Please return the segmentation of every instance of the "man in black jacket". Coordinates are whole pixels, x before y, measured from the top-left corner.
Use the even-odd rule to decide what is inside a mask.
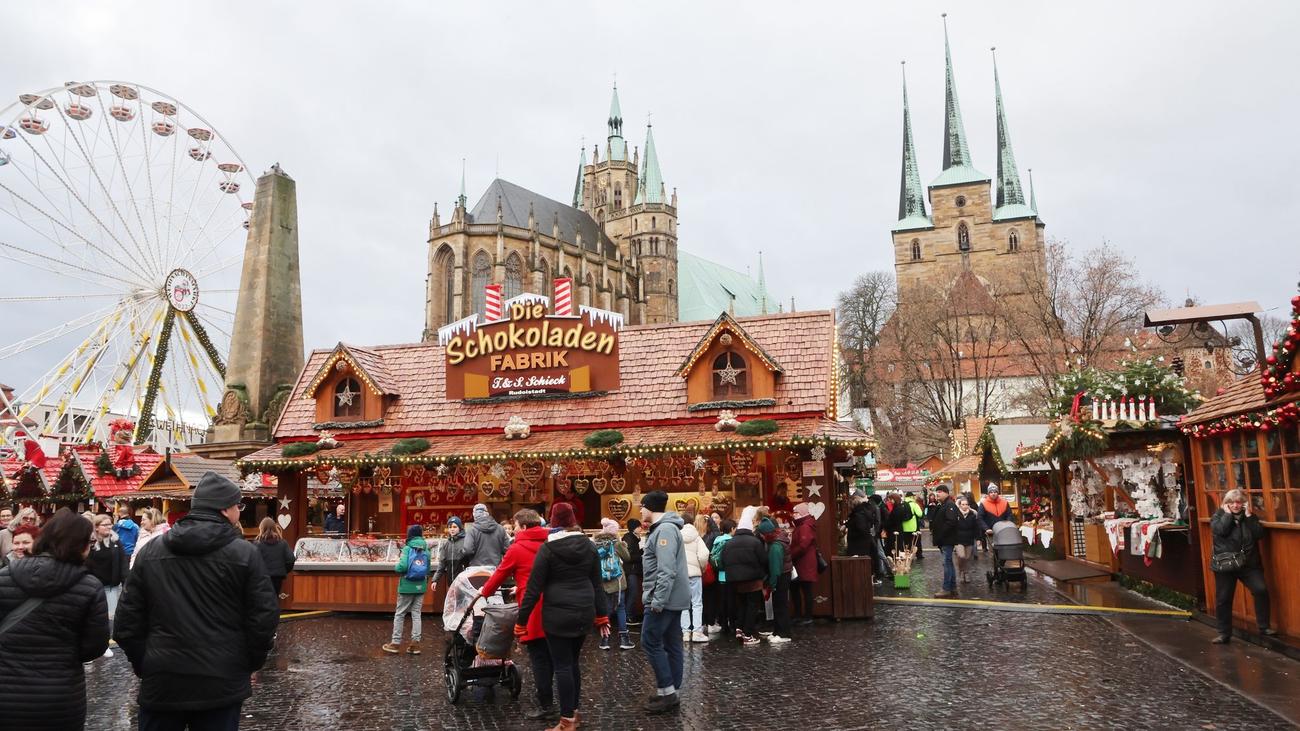
[[[632,625],[640,625],[643,611],[640,589],[643,570],[642,561],[643,551],[638,533],[642,523],[638,519],[632,518],[627,521],[626,526],[628,530],[623,537],[623,541],[628,546],[629,558],[623,565],[624,573],[627,580],[627,624]]]
[[[141,679],[138,697],[140,729],[182,729],[186,727],[212,729],[237,729],[243,701],[251,696],[250,674],[261,668],[272,646],[278,619],[278,602],[257,549],[244,539],[239,528],[240,490],[232,481],[209,471],[202,477],[192,499],[190,513],[180,521],[145,554],[140,556],[128,577],[116,615],[114,637]]]
[[[951,598],[956,596],[956,571],[953,561],[953,551],[958,542],[958,523],[960,519],[960,512],[950,495],[950,491],[947,485],[942,484],[935,488],[937,502],[931,510],[930,523],[930,532],[933,543],[943,554],[943,590],[935,594],[935,598]]]

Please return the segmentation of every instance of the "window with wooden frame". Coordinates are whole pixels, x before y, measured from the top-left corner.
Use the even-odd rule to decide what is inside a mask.
[[[363,413],[363,396],[360,383],[354,378],[347,377],[340,380],[333,389],[333,414],[335,418],[344,419],[360,418]]]
[[[1253,509],[1263,521],[1282,523],[1300,523],[1300,426],[1265,431],[1245,431],[1208,439],[1197,440],[1201,463],[1202,492],[1205,496],[1205,516],[1212,515],[1221,503],[1223,494],[1229,489],[1240,488],[1247,492]]]
[[[713,400],[728,400],[748,396],[750,392],[750,382],[747,362],[743,355],[733,350],[728,350],[717,356],[714,360],[712,367]]]

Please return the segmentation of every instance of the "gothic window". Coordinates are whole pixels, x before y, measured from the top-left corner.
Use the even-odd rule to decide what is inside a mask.
[[[921,245],[918,238],[911,241],[911,258],[913,261],[917,261],[921,260]]]
[[[553,282],[550,273],[548,262],[543,258],[539,257],[538,268],[540,270],[541,284],[541,293],[549,297],[553,296]]]
[[[594,306],[595,287],[592,275],[589,273],[585,279],[585,289],[586,295],[583,304],[590,306]]]
[[[448,246],[443,246],[435,257],[434,274],[436,286],[441,287],[441,292],[435,292],[432,301],[441,308],[436,314],[435,321],[441,324],[447,324],[455,319],[454,305],[455,289],[455,259],[452,251]]]
[[[523,264],[517,253],[512,253],[507,259],[505,269],[505,278],[503,290],[503,299],[507,300],[521,294],[523,290]]]
[[[651,223],[651,228],[653,231],[656,227],[657,223],[657,218],[654,216],[652,216]]]
[[[563,277],[569,279],[572,283],[573,278],[573,274],[571,269],[566,266],[563,271]]]
[[[724,400],[747,396],[749,392],[749,384],[746,359],[737,352],[728,350],[715,358],[713,364],[713,400]]]
[[[667,282],[667,290],[669,295],[676,295],[675,283],[673,279],[669,279]]]
[[[485,309],[486,297],[485,286],[490,283],[492,266],[490,257],[486,252],[480,250],[473,257],[471,268],[471,284],[472,312],[483,313]]]
[[[620,184],[616,183],[614,189],[614,206],[617,210],[622,208],[622,188]]]
[[[638,230],[638,219],[633,218],[633,230],[636,231]]]
[[[959,251],[963,252],[967,252],[971,251],[970,233],[967,225],[964,221],[959,223],[957,231],[957,240]]]
[[[1008,236],[1008,250],[1011,252],[1016,252],[1019,248],[1019,236],[1018,231],[1013,229],[1010,232]]]
[[[359,382],[355,378],[348,377],[340,380],[333,390],[333,416],[337,418],[356,418],[362,416],[362,394]]]

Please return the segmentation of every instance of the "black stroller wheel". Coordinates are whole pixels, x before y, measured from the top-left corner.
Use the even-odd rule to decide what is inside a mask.
[[[444,665],[444,671],[446,687],[446,693],[448,701],[453,705],[458,703],[461,693],[461,673],[455,657],[455,648],[449,645],[446,655]]]
[[[507,668],[507,673],[509,685],[509,690],[512,700],[517,700],[521,693],[522,687],[522,679],[517,667],[512,665]]]
[[[987,580],[989,589],[992,589],[994,582],[994,573],[991,571],[987,571],[986,576]]]

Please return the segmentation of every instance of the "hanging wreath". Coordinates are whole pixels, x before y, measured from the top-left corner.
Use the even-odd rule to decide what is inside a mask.
[[[404,455],[417,454],[425,451],[430,447],[430,443],[427,439],[421,438],[407,438],[399,440],[393,447],[391,451],[393,455]]]
[[[320,450],[320,445],[315,442],[293,442],[285,445],[282,449],[282,456],[286,458],[293,458],[311,455]]]
[[[767,419],[758,419],[743,422],[737,427],[736,432],[743,436],[751,437],[767,435],[778,431],[779,425],[775,420]]]

